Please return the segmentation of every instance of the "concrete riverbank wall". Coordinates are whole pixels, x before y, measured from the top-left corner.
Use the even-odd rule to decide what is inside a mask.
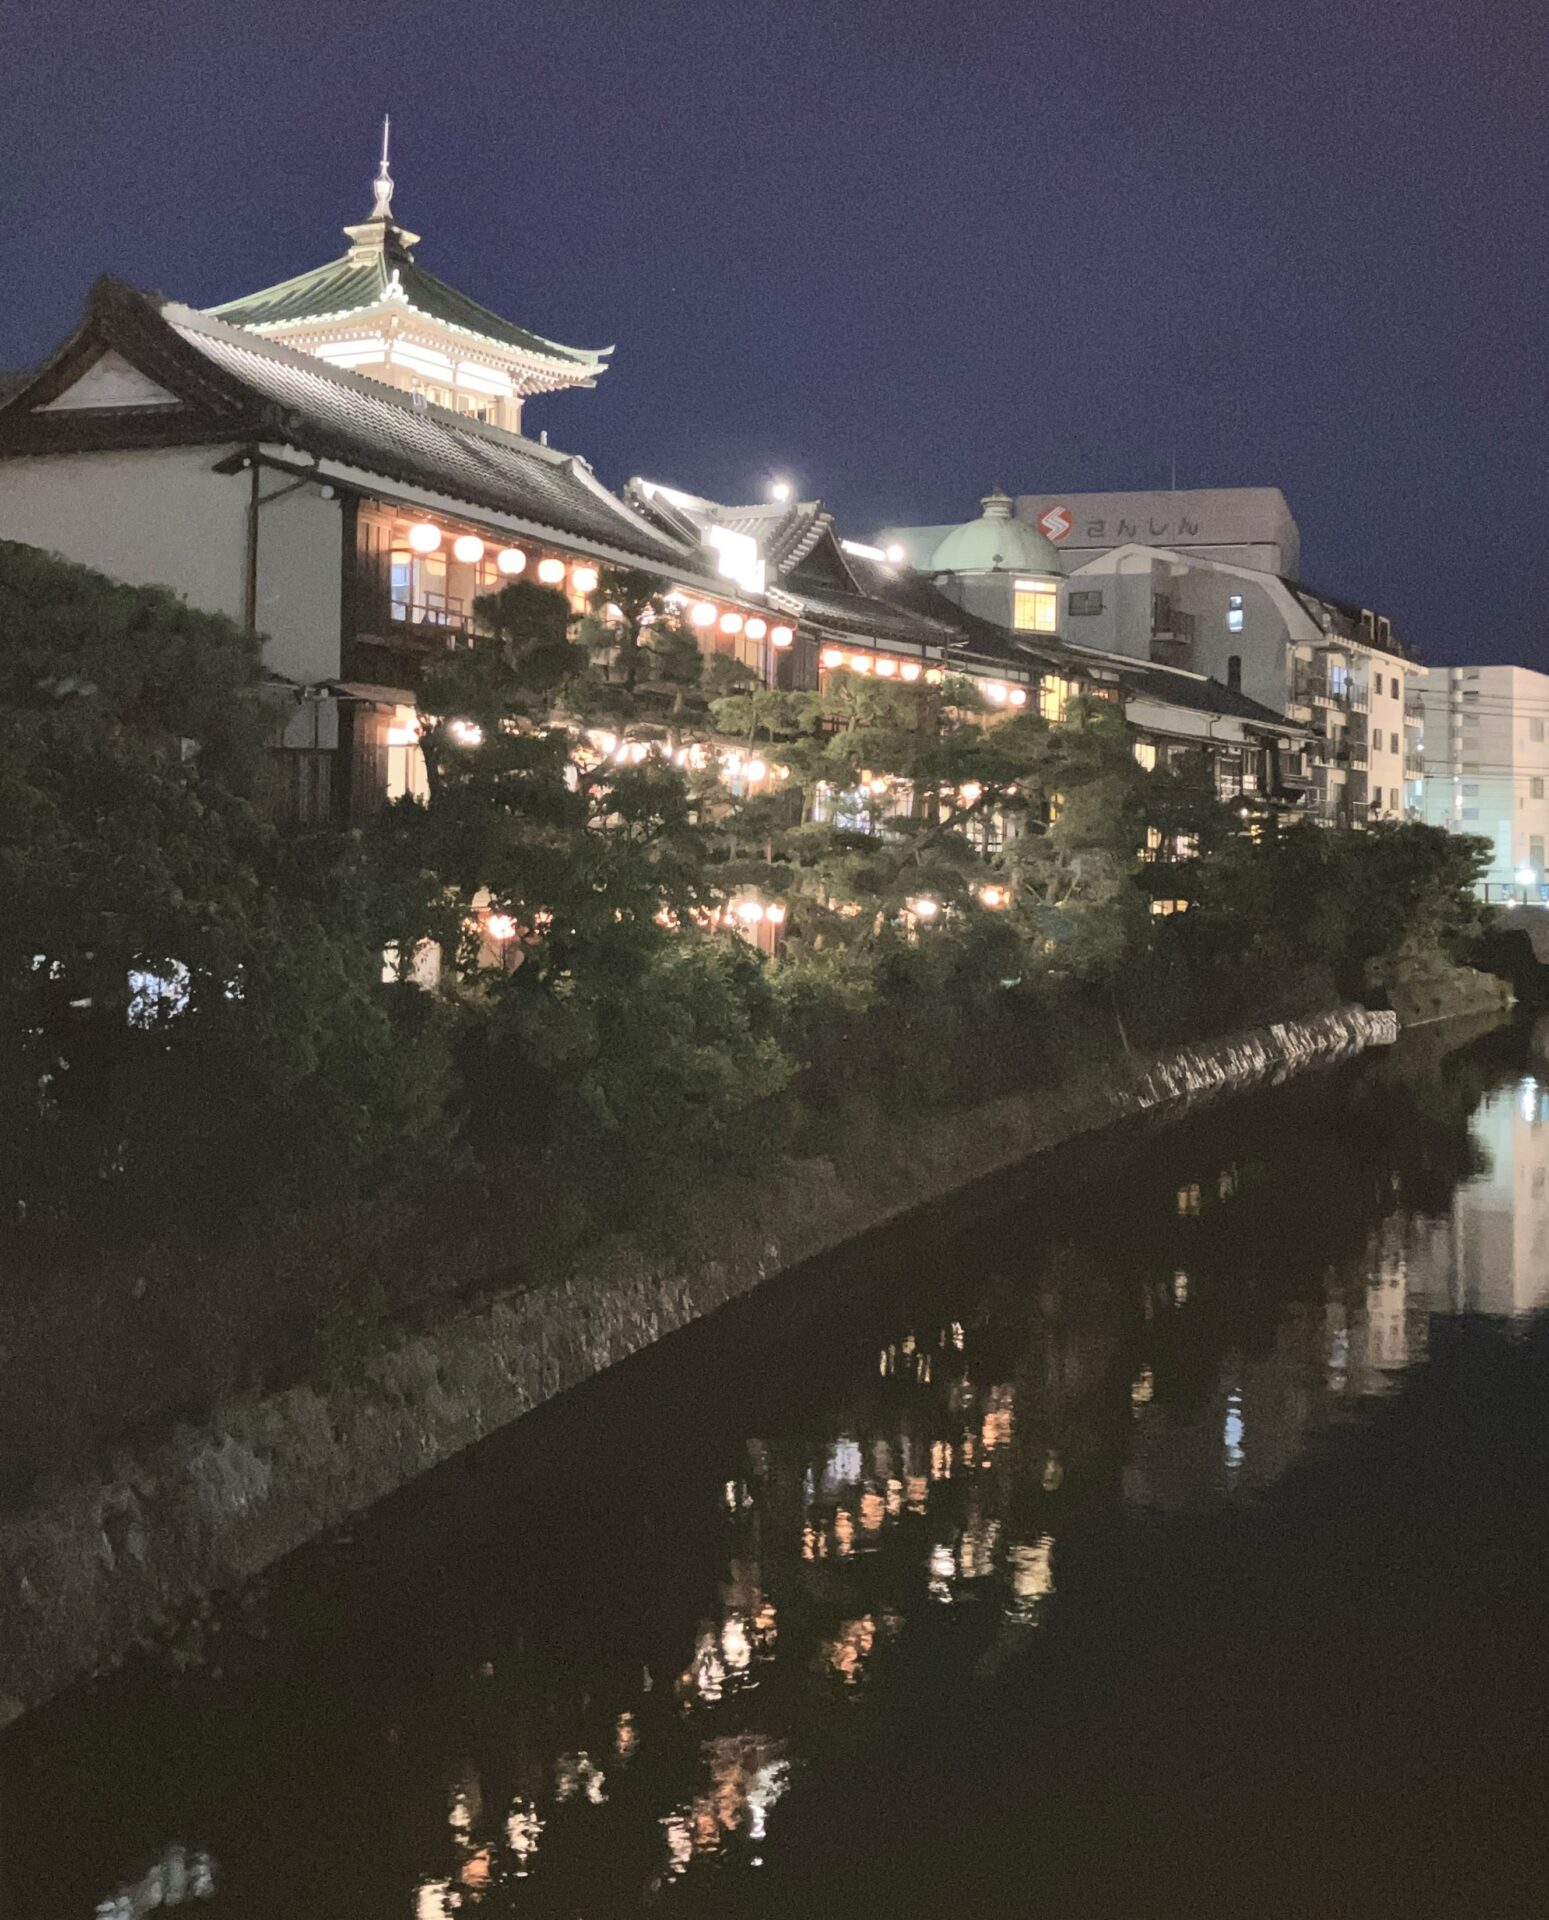
[[[765,1282],[901,1216],[1076,1137],[1126,1119],[1272,1081],[1397,1039],[1398,1015],[1350,1007],[1082,1075],[1076,1081],[910,1122],[885,1151],[871,1150],[843,1166],[827,1160],[776,1164],[752,1214],[707,1222],[703,1246],[654,1255],[625,1238],[595,1249],[567,1272],[398,1340],[328,1380],[231,1403],[209,1421],[112,1449],[91,1467],[40,1482],[25,1509],[0,1520],[0,1725],[79,1679],[113,1664],[160,1623],[208,1591],[231,1588],[523,1414]]]

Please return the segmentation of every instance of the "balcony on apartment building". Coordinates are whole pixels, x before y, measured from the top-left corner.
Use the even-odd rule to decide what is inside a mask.
[[[1157,664],[1187,670],[1191,668],[1197,629],[1196,616],[1179,611],[1169,595],[1153,595],[1150,659]]]

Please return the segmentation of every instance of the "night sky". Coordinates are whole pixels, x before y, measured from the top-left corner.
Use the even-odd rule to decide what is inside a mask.
[[[572,345],[618,345],[600,388],[532,404],[525,417],[616,485],[636,471],[724,499],[759,497],[775,472],[824,499],[855,538],[889,523],[964,520],[990,484],[1028,491],[1166,486],[1260,484],[1281,485],[1301,525],[1308,582],[1389,612],[1410,644],[1431,660],[1515,660],[1549,670],[1548,390],[1542,317],[1549,306],[1549,32],[1543,0],[1080,0],[1062,7],[910,0],[525,5],[449,0],[321,7],[239,0],[57,0],[0,5],[7,66],[0,368],[30,364],[68,332],[98,271],[205,305],[278,280],[342,252],[341,223],[367,216],[382,111],[394,114],[395,214],[424,237],[420,261],[512,319]]]

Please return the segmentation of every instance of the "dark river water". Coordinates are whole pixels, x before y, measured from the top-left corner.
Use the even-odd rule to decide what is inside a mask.
[[[1061,1156],[793,1277],[492,1440],[109,1677],[19,1724],[0,1743],[0,1912],[9,1920],[147,1911],[153,1895],[202,1915],[331,1920],[494,1920],[498,1917],[1037,1915],[1549,1915],[1549,1321],[1549,1034],[1514,1030],[1451,1053],[1434,1037],[1152,1133]]]

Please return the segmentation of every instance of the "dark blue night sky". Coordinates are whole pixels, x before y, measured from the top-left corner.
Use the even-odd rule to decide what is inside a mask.
[[[71,329],[92,276],[104,269],[201,305],[251,290],[342,252],[341,224],[367,214],[381,112],[394,113],[395,213],[424,237],[423,262],[516,321],[571,344],[619,346],[600,388],[531,405],[527,424],[586,456],[612,485],[639,471],[721,497],[756,497],[774,471],[823,497],[858,538],[890,522],[970,518],[982,491],[1141,487],[1179,485],[1280,484],[1300,521],[1308,581],[1383,609],[1426,657],[1549,663],[1549,459],[1544,314],[1549,305],[1549,29],[1542,0],[1149,0],[1072,0],[1062,7],[903,0],[525,5],[459,0],[322,7],[240,0],[57,1],[27,8],[5,7],[8,80],[0,366],[27,365]]]

